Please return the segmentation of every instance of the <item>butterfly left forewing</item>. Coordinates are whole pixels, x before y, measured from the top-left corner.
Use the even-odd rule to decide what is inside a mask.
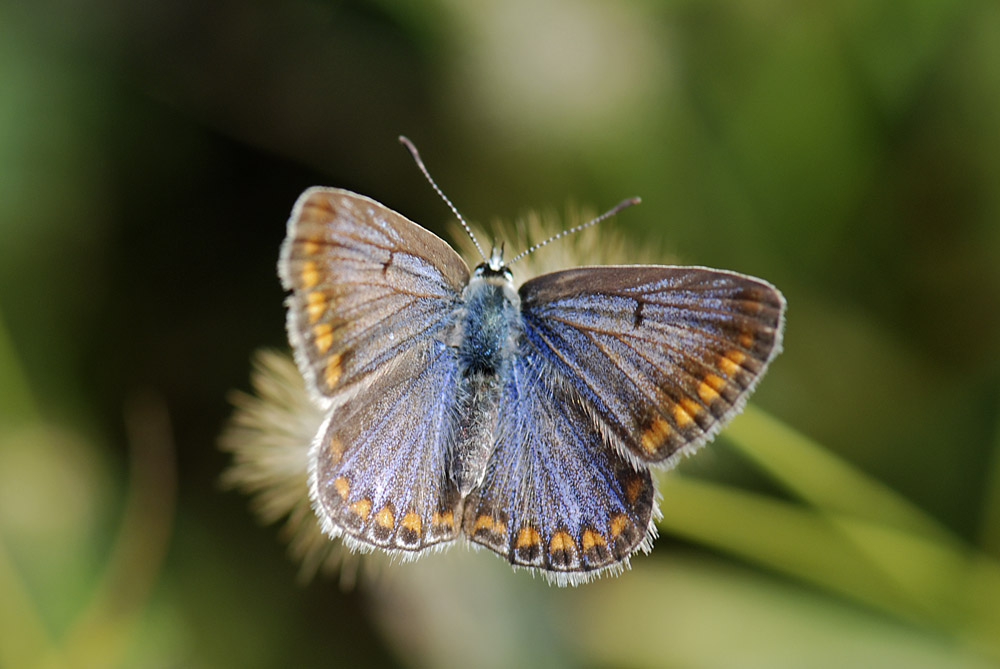
[[[558,374],[580,394],[600,430],[608,435],[612,443],[639,462],[673,462],[677,456],[702,445],[738,412],[780,348],[785,302],[779,291],[766,282],[740,274],[698,267],[616,266],[573,269],[540,276],[525,283],[520,290],[525,337],[539,349]]]
[[[359,383],[369,383],[379,368],[417,340],[436,336],[451,325],[453,312],[461,305],[461,291],[468,280],[468,266],[443,240],[374,200],[341,189],[312,188],[302,193],[293,210],[279,263],[279,273],[286,289],[292,291],[288,299],[288,329],[299,366],[316,398],[326,406],[337,392]]]

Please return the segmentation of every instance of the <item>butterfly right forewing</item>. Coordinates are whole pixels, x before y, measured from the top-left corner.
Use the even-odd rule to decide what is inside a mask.
[[[524,283],[520,290],[525,335],[590,408],[596,428],[609,435],[612,444],[630,455],[637,463],[671,461],[704,443],[738,412],[775,355],[780,351],[785,302],[780,292],[765,281],[737,273],[698,267],[643,266],[609,266],[572,269],[544,275]]]

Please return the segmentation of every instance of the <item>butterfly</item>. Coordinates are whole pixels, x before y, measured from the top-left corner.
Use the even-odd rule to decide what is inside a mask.
[[[632,265],[580,267],[536,276],[514,289],[512,269],[497,249],[472,271],[446,241],[370,198],[344,190],[316,187],[305,190],[294,206],[280,255],[279,274],[287,292],[287,327],[295,358],[313,398],[327,413],[309,451],[309,497],[325,533],[355,548],[412,557],[462,538],[497,553],[515,566],[538,570],[556,584],[576,584],[606,572],[621,572],[637,550],[650,551],[658,512],[650,465],[670,466],[708,441],[738,412],[781,347],[785,299],[771,283],[734,272],[698,267]],[[442,198],[411,143],[401,138]]]

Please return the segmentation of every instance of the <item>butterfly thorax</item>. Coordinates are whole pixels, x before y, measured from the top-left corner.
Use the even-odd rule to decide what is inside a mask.
[[[520,300],[513,288],[509,271],[504,269],[500,272],[492,271],[487,265],[479,265],[463,293],[464,315],[459,342],[460,359],[465,375],[479,372],[495,375],[513,350],[519,320]]]
[[[498,270],[485,264],[478,266],[463,293],[463,307],[458,329],[452,341],[457,348],[461,375],[461,396],[458,424],[450,460],[450,476],[464,495],[481,483],[489,457],[493,450],[501,388],[500,379],[513,358],[520,333],[520,299],[513,287],[510,272],[504,266]]]

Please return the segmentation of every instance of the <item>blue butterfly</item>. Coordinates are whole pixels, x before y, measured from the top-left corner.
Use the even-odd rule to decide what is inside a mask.
[[[771,283],[741,274],[699,267],[653,266],[582,267],[537,276],[514,290],[511,270],[497,250],[473,270],[440,238],[374,200],[344,190],[316,187],[303,192],[292,211],[278,269],[289,298],[287,327],[297,362],[313,397],[328,413],[309,451],[309,485],[312,504],[325,532],[360,550],[377,548],[410,557],[462,537],[493,550],[517,567],[535,568],[560,585],[578,583],[607,571],[622,571],[633,552],[651,550],[658,512],[650,464],[671,466],[710,439],[740,409],[780,348],[786,301]]]

